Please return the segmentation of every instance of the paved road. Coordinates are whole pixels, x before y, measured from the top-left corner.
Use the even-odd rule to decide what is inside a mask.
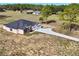
[[[59,33],[53,31],[49,28],[43,29],[45,28],[38,28],[40,29],[36,29],[35,31],[44,33],[57,36],[65,38],[70,40],[79,41],[79,38],[77,38],[69,36]]]

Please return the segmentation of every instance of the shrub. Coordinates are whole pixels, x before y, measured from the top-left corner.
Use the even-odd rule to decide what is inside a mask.
[[[39,21],[43,22],[44,18],[43,20],[43,17],[39,17]]]

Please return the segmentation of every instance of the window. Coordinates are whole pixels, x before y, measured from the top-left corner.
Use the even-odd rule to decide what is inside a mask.
[[[10,30],[11,31],[12,31],[11,27]]]

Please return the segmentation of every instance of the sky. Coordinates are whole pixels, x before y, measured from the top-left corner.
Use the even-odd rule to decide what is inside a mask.
[[[58,5],[66,5],[70,3],[28,3],[31,4],[40,4],[44,5],[48,4],[51,5],[49,4]],[[14,3],[0,3],[0,5],[11,4],[16,4]],[[22,4],[22,3],[21,2],[21,4]]]
[[[0,3],[78,3],[79,1],[79,0],[0,0]]]
[[[79,3],[79,0],[0,0],[0,4],[4,5],[2,4],[7,4],[20,3],[25,3],[38,4],[48,4],[61,5],[65,5],[71,3]]]

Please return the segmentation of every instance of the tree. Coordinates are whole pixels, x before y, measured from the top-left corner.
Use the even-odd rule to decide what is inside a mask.
[[[41,21],[41,23],[42,23],[44,19],[42,18],[44,17],[39,17],[39,21]]]
[[[65,11],[60,14],[60,19],[64,21],[65,21],[63,25],[65,24],[67,27],[66,29],[69,29],[70,31],[71,32],[73,28],[73,24],[76,24],[78,21],[77,17],[79,14],[79,9],[77,5],[71,4],[73,5],[70,5],[63,10]]]
[[[49,5],[47,5],[43,7],[41,11],[42,16],[47,20],[48,16],[50,16],[52,13],[52,7]]]

